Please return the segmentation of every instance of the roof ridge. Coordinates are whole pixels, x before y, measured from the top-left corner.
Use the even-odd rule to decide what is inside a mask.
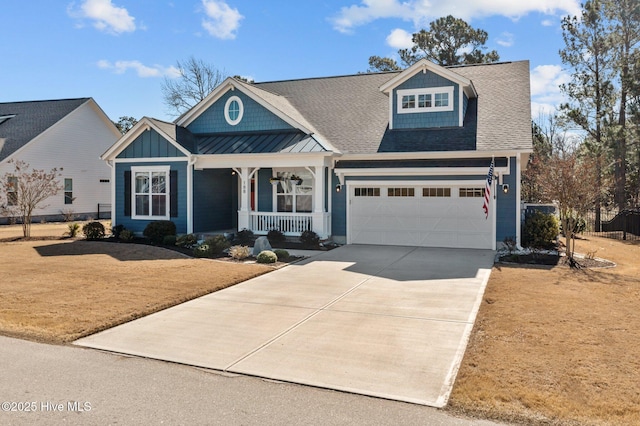
[[[0,105],[15,104],[36,103],[52,102],[73,101],[77,101],[82,100],[86,101],[92,99],[91,97],[81,97],[79,98],[74,98],[54,99],[38,100],[24,101],[2,102],[0,102]]]

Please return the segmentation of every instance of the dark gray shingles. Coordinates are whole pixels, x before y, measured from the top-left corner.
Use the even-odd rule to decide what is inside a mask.
[[[322,136],[344,153],[372,153],[397,149],[384,143],[389,119],[389,98],[378,89],[398,73],[362,74],[347,76],[261,83],[255,85],[260,88],[285,97],[291,105],[313,125]],[[531,149],[531,131],[529,61],[494,64],[452,67],[451,70],[471,80],[478,93],[478,112],[476,150]],[[407,150],[409,134],[397,134],[401,141],[393,143],[402,145],[402,150]],[[416,144],[416,149],[433,150],[424,140]],[[446,140],[447,134],[441,133],[439,139]],[[460,145],[467,146],[466,142]]]
[[[18,102],[0,103],[0,116],[15,115],[15,117],[9,119],[0,124],[0,162],[18,150],[80,106],[90,100],[90,98]]]

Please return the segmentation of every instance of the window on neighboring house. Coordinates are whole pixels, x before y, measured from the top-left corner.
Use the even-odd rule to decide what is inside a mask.
[[[169,179],[170,175],[169,171],[169,167],[161,166],[154,167],[131,167],[133,177],[132,181],[133,205],[132,217],[135,219],[169,219]]]
[[[74,199],[73,196],[73,182],[71,178],[65,178],[64,181],[64,204],[72,204]]]
[[[309,171],[296,169],[295,171],[277,171],[276,176],[279,180],[276,184],[276,206],[278,212],[287,212],[308,213],[312,212],[313,196],[313,177]],[[290,179],[293,178],[301,178],[301,180]]]
[[[18,177],[8,177],[7,194],[7,206],[13,206],[17,205],[18,201]]]
[[[356,187],[354,195],[357,197],[379,197],[380,195],[380,188],[366,188]]]
[[[398,113],[432,112],[453,111],[453,103],[449,100],[453,99],[454,87],[449,87],[420,88],[414,89],[403,89],[397,91],[398,101]]]
[[[484,197],[484,193],[485,189],[483,188],[460,188],[459,191],[459,196],[462,197],[471,197],[480,198]]]

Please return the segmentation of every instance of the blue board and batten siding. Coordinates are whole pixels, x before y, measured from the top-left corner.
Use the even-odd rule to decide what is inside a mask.
[[[188,130],[195,134],[221,133],[238,132],[263,131],[294,129],[283,120],[272,113],[248,96],[239,91],[230,91],[225,94],[187,126]],[[227,99],[232,96],[236,96],[240,98],[244,107],[244,111],[242,120],[234,126],[228,124],[224,117],[224,109]]]
[[[152,129],[142,133],[117,156],[117,158],[129,158],[133,159],[146,158],[171,157],[186,157],[184,153],[171,143],[164,138],[157,132]]]
[[[459,126],[459,94],[460,86],[451,81],[432,72],[420,73],[415,75],[395,88],[392,95],[392,116],[394,129],[412,129],[436,127],[452,127]],[[453,111],[437,112],[418,111],[398,114],[398,101],[397,90],[429,88],[431,87],[454,87],[453,98],[448,100],[453,103]]]
[[[186,233],[187,227],[187,162],[132,162],[125,163],[121,162],[116,163],[116,176],[115,187],[116,193],[115,204],[116,208],[114,225],[122,225],[126,228],[134,232],[141,233],[151,220],[144,220],[132,219],[131,215],[125,215],[125,192],[130,192],[125,190],[125,172],[130,171],[132,166],[148,167],[151,166],[169,166],[171,171],[177,171],[177,194],[178,198],[177,203],[178,209],[176,217],[171,217],[170,220],[174,222],[178,233]]]

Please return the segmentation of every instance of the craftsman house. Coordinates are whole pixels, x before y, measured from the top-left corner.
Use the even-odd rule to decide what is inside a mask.
[[[113,222],[140,233],[151,220],[173,220],[180,233],[201,233],[232,229],[249,229],[260,235],[277,228],[288,235],[298,235],[309,228],[321,236],[341,243],[476,248],[495,249],[506,237],[520,238],[520,173],[532,150],[529,73],[529,61],[453,67],[442,67],[423,60],[402,71],[248,84],[229,77],[201,102],[172,123],[145,117],[101,156],[111,167]],[[495,165],[486,201],[487,176],[491,163]]]

